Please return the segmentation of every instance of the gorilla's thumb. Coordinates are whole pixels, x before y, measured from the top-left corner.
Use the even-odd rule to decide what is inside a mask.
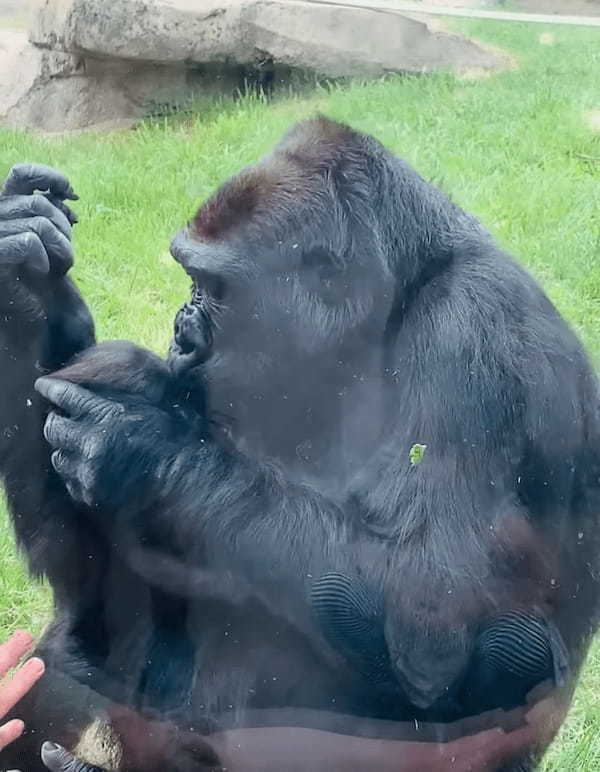
[[[42,747],[41,752],[42,761],[47,768],[52,772],[103,772],[100,768],[89,765],[76,759],[65,749],[60,745],[50,742],[45,742]]]

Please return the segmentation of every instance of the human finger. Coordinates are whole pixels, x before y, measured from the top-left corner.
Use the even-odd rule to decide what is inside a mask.
[[[4,677],[8,671],[16,666],[21,658],[30,650],[33,645],[33,639],[31,635],[25,631],[18,630],[8,640],[0,646],[0,678]]]
[[[19,702],[19,701],[41,677],[45,670],[45,666],[42,660],[38,658],[32,658],[25,663],[0,689],[0,716],[4,715]]]
[[[21,720],[15,719],[0,727],[0,751],[16,740],[22,735],[25,727],[23,722]]]

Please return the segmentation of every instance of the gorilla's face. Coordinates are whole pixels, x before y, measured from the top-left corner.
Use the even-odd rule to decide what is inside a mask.
[[[201,365],[209,379],[234,379],[237,384],[252,384],[274,378],[280,383],[283,370],[293,379],[310,372],[310,367],[323,367],[324,360],[339,367],[352,365],[360,378],[363,362],[371,359],[373,347],[381,347],[394,293],[393,283],[372,234],[362,234],[359,226],[353,229],[338,210],[337,202],[322,192],[323,205],[316,211],[300,201],[294,215],[270,210],[272,228],[258,224],[251,212],[246,223],[231,228],[223,237],[207,238],[202,227],[203,209],[192,224],[173,239],[172,253],[193,281],[191,300],[178,312],[170,361],[178,374]],[[237,221],[244,213],[228,216]]]

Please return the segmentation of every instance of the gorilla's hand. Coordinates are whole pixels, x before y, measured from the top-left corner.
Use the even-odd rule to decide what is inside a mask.
[[[182,428],[171,415],[152,405],[144,403],[125,404],[98,396],[92,392],[70,382],[44,376],[36,382],[35,389],[61,412],[51,412],[46,421],[44,432],[45,438],[53,449],[52,464],[63,480],[71,497],[78,503],[82,503],[89,507],[109,507],[112,512],[125,506],[131,515],[145,507],[161,487],[160,470],[171,455],[176,455],[175,441]]]
[[[68,181],[62,174],[45,166],[31,165],[17,165],[11,170],[0,193],[0,308],[11,317],[33,320],[45,316],[45,304],[42,298],[46,294],[49,277],[60,277],[68,272],[73,262],[73,253],[71,243],[71,226],[77,219],[63,201],[77,199]]]
[[[41,752],[42,761],[47,768],[52,772],[105,772],[100,768],[86,763],[77,759],[60,745],[50,742],[45,742],[42,747]]]

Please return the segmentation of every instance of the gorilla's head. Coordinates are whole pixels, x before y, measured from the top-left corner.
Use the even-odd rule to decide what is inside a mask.
[[[310,368],[312,360],[326,358],[360,361],[366,348],[382,343],[394,296],[394,282],[386,256],[386,237],[377,214],[378,180],[375,164],[383,151],[376,142],[324,118],[300,124],[288,134],[274,152],[228,181],[203,205],[190,225],[173,240],[172,253],[193,280],[192,300],[178,315],[171,361],[179,371],[206,361],[207,372],[225,370],[228,377],[250,381],[272,376],[272,370]]]
[[[177,431],[204,431],[205,427],[202,416],[205,411],[204,392],[202,388],[191,390],[186,386],[183,390],[163,360],[151,352],[127,341],[113,340],[100,343],[87,348],[78,355],[65,367],[53,373],[53,377],[71,382],[93,390],[96,394],[141,409],[149,405],[159,408],[171,416],[180,419],[176,423]]]
[[[330,430],[327,447],[333,447],[331,432],[361,433],[368,414],[369,428],[381,424],[381,391],[387,377],[385,352],[397,331],[396,317],[404,312],[399,296],[409,294],[423,271],[423,254],[444,255],[444,251],[430,241],[446,230],[442,227],[427,228],[440,207],[431,189],[405,164],[391,155],[375,140],[323,117],[296,125],[271,154],[226,182],[200,209],[194,219],[173,241],[172,254],[193,280],[192,297],[177,316],[169,364],[179,376],[201,370],[210,390],[210,401],[217,411],[230,415],[244,436],[261,436],[250,444],[272,456],[315,453],[315,435]]]

